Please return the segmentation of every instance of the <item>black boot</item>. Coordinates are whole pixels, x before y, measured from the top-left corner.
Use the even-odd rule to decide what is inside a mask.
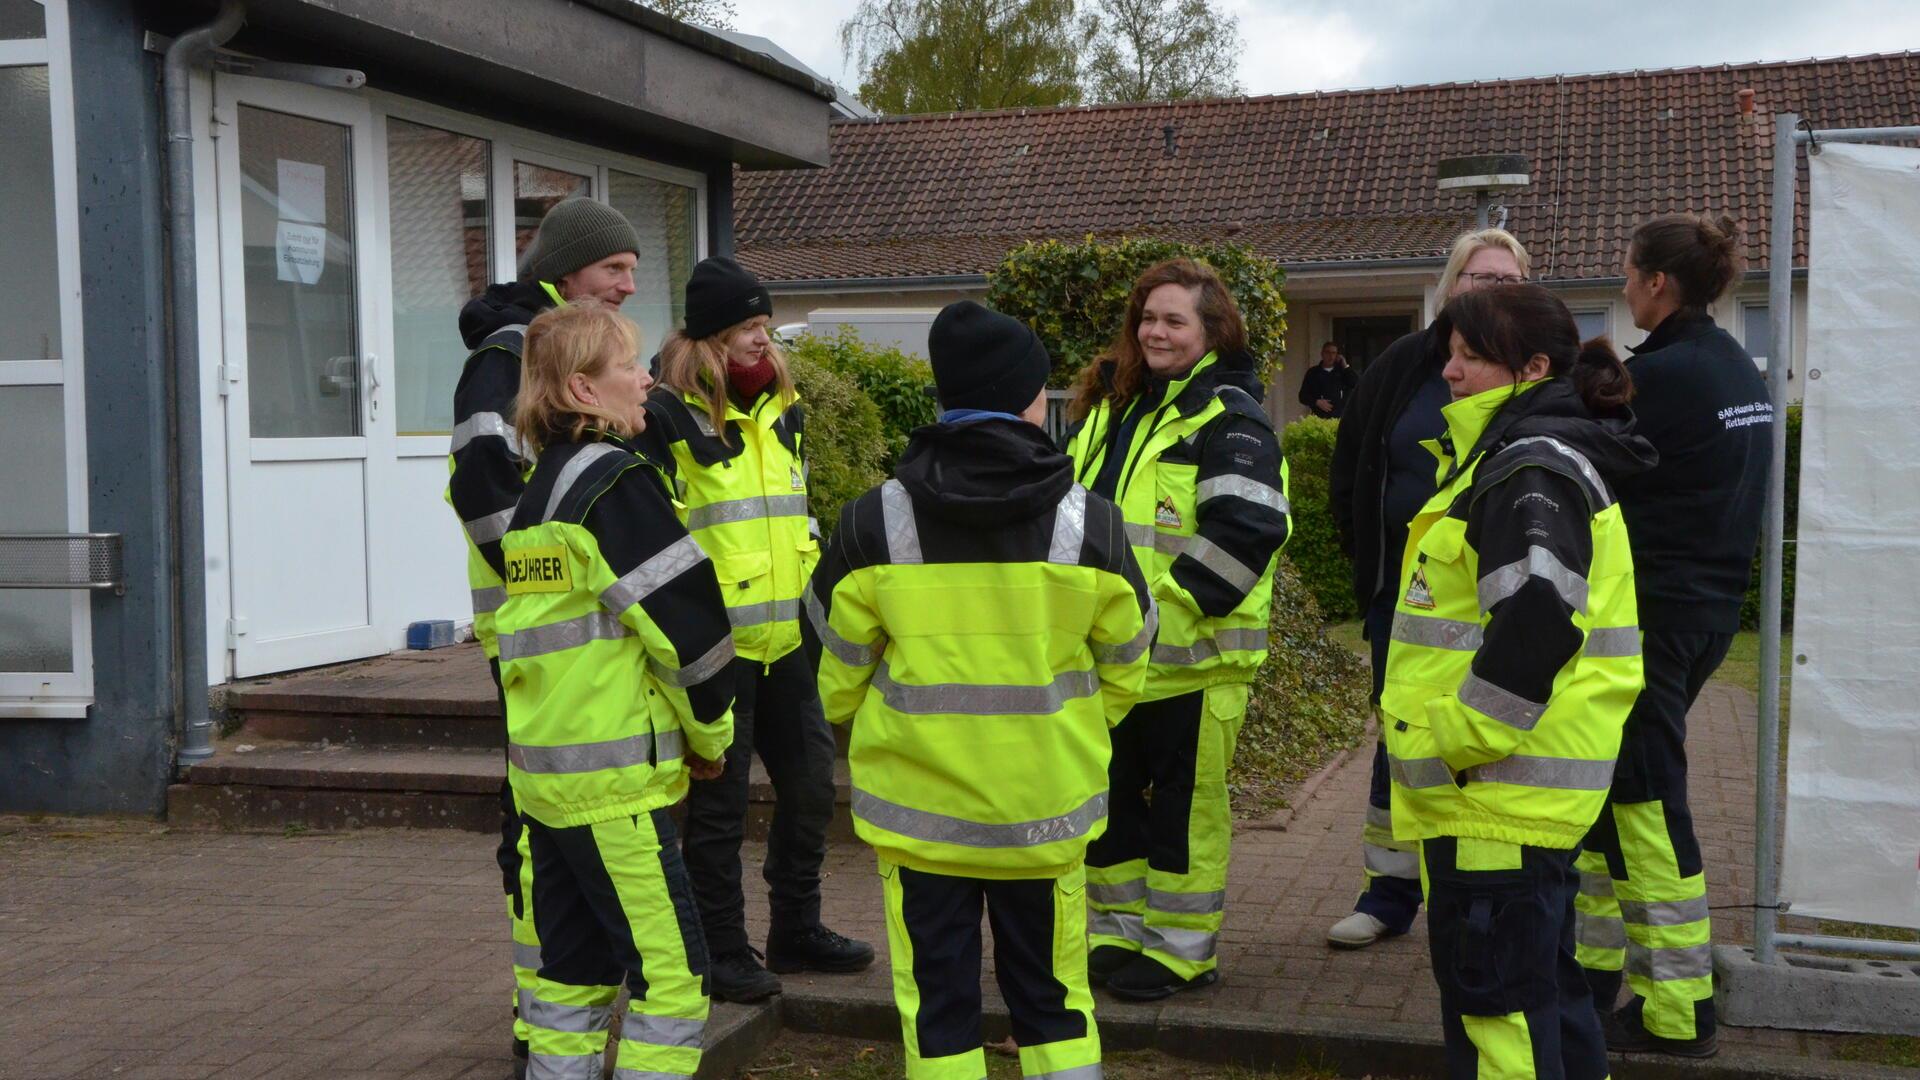
[[[714,1000],[741,1003],[759,1002],[781,992],[781,982],[760,963],[761,954],[750,948],[736,952],[717,956],[712,959],[710,970],[711,995]]]
[[[1626,1006],[1611,1014],[1603,1013],[1603,1028],[1609,1053],[1659,1053],[1688,1058],[1708,1058],[1717,1054],[1717,1032],[1710,1031],[1704,1036],[1691,1039],[1672,1039],[1650,1032],[1644,1025],[1642,1013],[1643,999],[1636,998]]]
[[[864,970],[873,963],[875,952],[869,944],[847,938],[817,923],[812,927],[796,931],[770,932],[767,942],[767,966],[771,971],[784,974],[806,971],[829,973],[848,973]]]
[[[515,1038],[513,1042],[512,1052],[513,1058],[513,1080],[524,1080],[529,1067],[529,1045],[526,1040]]]
[[[1114,974],[1129,964],[1140,953],[1115,945],[1099,945],[1090,951],[1088,959],[1089,981],[1093,986],[1104,986]]]
[[[1190,979],[1184,979],[1155,959],[1141,953],[1110,976],[1105,987],[1108,991],[1117,997],[1131,1000],[1146,1001],[1163,999],[1179,992],[1208,986],[1218,981],[1217,970],[1210,969]]]

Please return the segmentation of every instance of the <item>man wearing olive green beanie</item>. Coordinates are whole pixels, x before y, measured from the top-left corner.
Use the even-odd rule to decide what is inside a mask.
[[[594,200],[576,197],[563,200],[548,211],[523,261],[520,281],[492,285],[460,311],[459,328],[469,352],[454,394],[454,426],[450,443],[453,468],[447,495],[461,521],[468,541],[467,573],[473,598],[475,631],[489,659],[497,691],[500,681],[493,612],[504,601],[500,538],[524,487],[524,460],[510,420],[519,385],[525,326],[540,312],[563,303],[597,301],[616,308],[635,291],[633,276],[640,248],[636,232],[620,212]],[[513,948],[516,1002],[533,1001],[541,951],[533,920],[532,876],[525,830],[506,784],[500,792],[504,823],[497,854],[508,899]],[[514,1049],[517,1072],[524,1071],[527,1059],[526,1024],[516,1008]]]

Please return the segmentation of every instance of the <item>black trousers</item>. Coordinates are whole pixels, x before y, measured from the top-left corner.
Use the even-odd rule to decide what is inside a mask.
[[[734,740],[725,755],[726,769],[718,780],[693,782],[687,799],[682,849],[711,955],[719,957],[747,950],[740,852],[745,833],[752,756],[757,752],[774,787],[776,802],[763,876],[769,889],[773,933],[804,929],[820,922],[820,874],[833,807],[833,761],[837,751],[822,710],[813,668],[804,649],[796,649],[770,664],[744,658],[735,660]]]
[[[1589,988],[1575,954],[1574,902],[1579,880],[1573,865],[1576,852],[1440,836],[1423,842],[1432,969],[1441,994],[1447,1079],[1601,1080],[1609,1074],[1605,1042]]]
[[[1416,858],[1414,874],[1402,873],[1407,856],[1417,854],[1392,839],[1390,770],[1383,732],[1376,745],[1370,777],[1368,827],[1362,844],[1370,847],[1366,885],[1353,910],[1369,914],[1386,924],[1388,934],[1402,934],[1409,930],[1422,904]],[[1365,617],[1372,662],[1372,700],[1377,708],[1383,689],[1389,650],[1393,613],[1398,591],[1385,589],[1375,600]]]

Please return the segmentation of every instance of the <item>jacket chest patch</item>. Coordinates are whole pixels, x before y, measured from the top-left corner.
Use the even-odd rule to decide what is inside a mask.
[[[1182,527],[1182,519],[1170,496],[1161,500],[1156,508],[1155,515],[1155,522],[1157,526],[1176,529]]]
[[[791,491],[798,492],[804,491],[804,480],[797,466],[790,466],[790,477]]]
[[[1435,604],[1422,566],[1416,566],[1403,601],[1407,606],[1424,610],[1433,610]]]

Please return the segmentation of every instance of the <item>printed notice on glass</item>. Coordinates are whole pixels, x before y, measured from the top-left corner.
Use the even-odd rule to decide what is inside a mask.
[[[318,284],[324,268],[326,245],[326,230],[323,226],[283,220],[278,223],[276,246],[277,277],[279,281],[309,285]]]
[[[326,185],[326,166],[319,164],[278,158],[277,164],[278,198],[280,206],[279,219],[321,225],[326,224],[327,210]]]

